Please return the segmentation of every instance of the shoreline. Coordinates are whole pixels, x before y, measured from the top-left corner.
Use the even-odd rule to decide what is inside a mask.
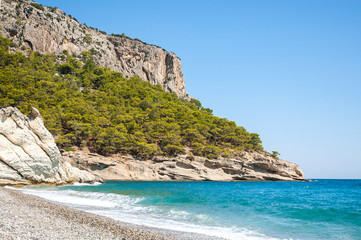
[[[148,239],[161,240],[207,239],[221,239],[208,236],[157,228],[153,228],[119,221],[109,218],[75,209],[59,204],[45,200],[39,197],[23,193],[19,190],[16,190],[0,187],[0,238],[3,239],[101,239],[121,239],[144,240]]]

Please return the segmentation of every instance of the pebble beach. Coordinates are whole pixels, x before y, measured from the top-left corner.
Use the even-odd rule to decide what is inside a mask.
[[[19,191],[0,187],[0,239],[36,239],[40,240],[51,239],[125,239],[143,240],[147,239],[168,240],[180,239],[171,235],[171,233],[167,234],[160,233],[140,227],[130,225],[104,217],[84,212],[43,200],[37,197],[25,194]]]

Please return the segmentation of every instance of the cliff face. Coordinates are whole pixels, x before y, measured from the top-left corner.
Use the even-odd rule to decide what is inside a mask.
[[[26,117],[16,108],[9,107],[0,109],[0,184],[37,184],[41,183],[54,184],[61,184],[73,182],[91,182],[95,180],[95,177],[86,171],[81,171],[73,167],[68,163],[61,163],[61,155],[52,136],[45,127],[38,111],[33,107],[30,118]]]
[[[304,174],[297,164],[274,158],[265,154],[255,153],[243,153],[236,159],[232,159],[220,158],[213,160],[200,157],[194,157],[194,159],[188,159],[186,155],[182,155],[175,158],[158,157],[148,160],[142,160],[136,159],[131,156],[105,157],[95,154],[81,151],[75,152],[63,152],[64,161],[68,161],[74,166],[88,171],[95,175],[104,179],[121,180],[138,180],[155,181],[160,180],[164,181],[175,180],[180,181],[184,180],[191,181],[300,181],[304,180]]]
[[[182,98],[189,98],[185,90],[185,84],[180,59],[173,53],[168,52],[156,46],[146,44],[138,40],[134,40],[124,36],[115,36],[107,35],[96,30],[79,23],[74,19],[67,15],[59,9],[48,8],[33,4],[29,1],[25,0],[3,0],[1,6],[0,24],[2,35],[10,39],[17,45],[16,51],[25,51],[28,49],[42,53],[49,53],[62,54],[64,50],[79,57],[83,51],[91,51],[95,58],[95,62],[100,65],[122,73],[126,76],[130,77],[136,75],[152,84],[160,84],[164,90],[175,94]]]

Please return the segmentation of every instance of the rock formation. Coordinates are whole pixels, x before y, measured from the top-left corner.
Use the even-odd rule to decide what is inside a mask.
[[[30,118],[23,115],[17,108],[7,107],[0,110],[0,185],[9,184],[39,184],[43,183],[48,184],[62,184],[74,182],[92,182],[96,180],[94,176],[88,172],[80,170],[71,166],[70,163],[61,163],[61,155],[50,132],[44,126],[43,121],[37,109],[33,108],[31,114]]]
[[[304,174],[297,164],[274,158],[266,154],[245,152],[236,159],[232,159],[220,158],[212,160],[200,157],[193,157],[190,159],[186,155],[182,155],[175,158],[159,157],[155,157],[150,160],[143,160],[137,159],[131,156],[105,157],[95,154],[82,151],[74,152],[63,152],[64,161],[68,161],[74,166],[88,171],[95,175],[104,179],[121,180],[141,180],[152,181],[161,180],[165,181],[172,180],[183,181],[181,180],[200,181],[264,181],[268,180],[275,181],[300,181],[304,180]]]
[[[27,0],[3,0],[1,7],[0,25],[2,35],[12,40],[17,46],[13,50],[26,52],[29,49],[43,53],[54,53],[57,55],[62,54],[65,50],[70,54],[80,57],[82,52],[87,51],[92,51],[97,64],[122,73],[127,77],[138,76],[143,80],[148,81],[152,84],[160,84],[164,90],[175,94],[182,98],[189,98],[185,90],[185,84],[180,60],[174,53],[168,52],[161,48],[156,46],[147,44],[139,40],[130,38],[123,35],[108,35],[102,32],[79,23],[73,17],[66,15],[61,9],[44,7],[31,2]]]
[[[96,154],[83,151],[69,152],[64,152],[62,156],[54,141],[53,137],[45,127],[38,110],[32,108],[31,116],[26,118],[17,108],[9,107],[0,109],[0,184],[62,184],[76,182],[92,182],[99,178],[118,180],[172,180],[219,181],[248,180],[260,181],[269,180],[282,181],[305,180],[303,173],[297,164],[274,158],[266,153],[249,153],[245,152],[233,159],[220,158],[211,160],[206,158],[183,155],[172,158],[158,156],[151,159],[137,159],[131,156],[120,156],[106,157]]]

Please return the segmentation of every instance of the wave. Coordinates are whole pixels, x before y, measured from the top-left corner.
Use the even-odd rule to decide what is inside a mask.
[[[4,188],[15,190],[23,190],[21,188],[8,186],[4,186]]]
[[[104,184],[100,182],[88,183],[84,183],[74,182],[76,183],[72,184],[72,186],[98,186]]]
[[[28,194],[33,195],[74,208],[88,212],[112,218],[121,221],[133,224],[178,231],[196,234],[201,234],[224,239],[235,240],[243,239],[258,240],[266,240],[275,239],[255,231],[244,228],[219,226],[215,223],[213,219],[205,214],[196,214],[183,210],[162,208],[154,206],[147,206],[139,204],[144,198],[142,197],[132,197],[113,193],[95,192],[68,190],[61,190],[55,187],[49,187],[40,189],[28,188],[16,189]]]

